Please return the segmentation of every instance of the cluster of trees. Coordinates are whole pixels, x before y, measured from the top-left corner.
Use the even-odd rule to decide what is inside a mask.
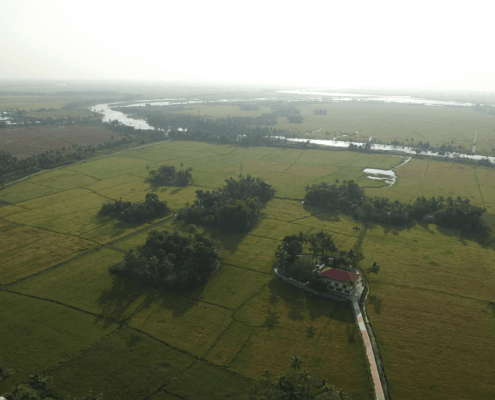
[[[64,147],[61,149],[51,150],[19,160],[17,157],[11,155],[10,152],[0,150],[0,177],[9,173],[26,172],[35,172],[40,170],[53,168],[57,166],[64,165],[86,158],[93,156],[97,153],[97,149],[94,145],[80,146],[74,145],[71,147]]]
[[[281,243],[277,248],[275,255],[278,265],[284,275],[290,278],[303,282],[309,281],[311,283],[318,284],[319,279],[319,274],[315,274],[315,268],[316,264],[328,266],[335,268],[347,270],[351,270],[351,265],[356,265],[357,260],[357,256],[353,250],[345,251],[339,250],[331,235],[323,231],[312,234],[303,234],[303,231],[298,234],[285,236]],[[311,258],[297,256],[303,254],[305,249],[310,252]]]
[[[193,204],[183,209],[179,213],[179,218],[183,219],[190,223],[205,225],[232,232],[244,232],[250,229],[262,216],[260,212],[262,206],[274,196],[275,190],[268,184],[259,178],[254,178],[249,175],[236,181],[232,178],[228,179],[224,187],[218,190],[206,191],[200,190],[196,191],[196,199]]]
[[[157,171],[153,170],[149,171],[149,176],[147,180],[152,183],[157,185],[178,186],[185,186],[189,185],[192,179],[192,175],[191,174],[192,168],[178,170],[173,166],[165,166],[167,165],[159,167]]]
[[[48,387],[48,384],[52,378],[44,373],[33,373],[25,383],[17,385],[16,388],[6,393],[3,392],[3,385],[0,385],[0,396],[1,395],[8,400],[51,400],[55,399],[64,400],[67,398],[54,395]],[[0,367],[0,384],[2,384],[12,378],[14,374],[12,369],[4,367]],[[103,393],[97,394],[91,391],[81,400],[103,400]],[[70,395],[67,400],[71,399]],[[76,400],[75,398],[71,400]]]
[[[472,107],[473,110],[487,115],[495,115],[495,106],[487,104],[483,104],[477,103],[476,105]]]
[[[110,268],[112,272],[134,281],[138,281],[151,286],[178,289],[191,289],[205,282],[211,274],[215,271],[219,264],[219,256],[211,240],[199,234],[187,236],[175,232],[171,234],[166,231],[159,232],[153,229],[149,234],[145,244],[136,250],[130,249],[125,255],[123,261]]]
[[[366,197],[363,190],[352,180],[344,181],[339,185],[337,180],[335,184],[319,183],[306,188],[305,203],[348,215],[357,220],[397,225],[407,225],[414,221],[425,222],[431,222],[444,227],[468,230],[475,230],[482,226],[481,217],[485,213],[485,209],[471,204],[469,199],[448,197],[447,200],[441,196],[428,199],[419,196],[412,204],[403,203],[397,200],[393,201],[383,197]]]
[[[316,109],[312,112],[314,112],[314,115],[327,115],[327,111],[326,109],[318,108],[320,109]]]
[[[351,400],[351,397],[345,393],[343,389],[338,389],[327,381],[327,379],[321,379],[315,372],[302,369],[303,361],[300,356],[291,356],[289,362],[289,367],[287,371],[281,375],[273,377],[270,371],[265,369],[261,377],[255,381],[249,397],[236,397],[235,399],[239,399],[246,398],[260,400],[280,400],[284,399],[291,400]]]
[[[117,200],[113,203],[107,203],[103,204],[100,213],[104,215],[108,215],[130,223],[140,223],[147,220],[168,214],[170,211],[166,201],[160,201],[157,195],[152,193],[146,193],[145,200],[143,203]]]

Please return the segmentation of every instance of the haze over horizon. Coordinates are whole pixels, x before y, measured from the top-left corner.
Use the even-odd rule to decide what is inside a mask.
[[[0,79],[117,80],[262,84],[325,87],[371,87],[452,90],[495,91],[495,57],[492,50],[491,14],[486,1],[472,1],[469,6],[443,1],[418,1],[411,5],[390,1],[367,2],[359,1],[343,4],[310,1],[303,4],[289,4],[278,1],[267,2],[255,1],[245,5],[224,1],[178,3],[142,1],[125,8],[122,3],[89,1],[77,4],[55,0],[39,2],[31,0],[3,1],[0,16]]]

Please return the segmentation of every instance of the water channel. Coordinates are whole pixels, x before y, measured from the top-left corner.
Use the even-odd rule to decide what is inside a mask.
[[[374,180],[379,180],[388,184],[384,187],[392,186],[396,181],[397,177],[394,171],[397,168],[405,164],[411,160],[411,157],[409,157],[401,163],[389,170],[378,169],[370,168],[366,168],[362,171],[367,174],[367,178]]]

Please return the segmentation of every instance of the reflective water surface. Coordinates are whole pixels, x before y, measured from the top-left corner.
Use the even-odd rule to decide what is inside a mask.
[[[103,122],[109,122],[116,120],[125,125],[133,127],[137,129],[153,130],[156,129],[143,120],[130,118],[122,112],[115,109],[122,105],[135,107],[136,106],[164,106],[174,104],[186,105],[189,104],[214,103],[211,101],[202,101],[196,100],[188,101],[184,101],[180,99],[153,99],[149,100],[143,100],[134,103],[124,102],[105,104],[101,104],[91,107],[89,110],[103,114]],[[284,139],[288,141],[301,142],[326,146],[342,148],[347,148],[352,144],[359,147],[364,147],[367,143],[345,141],[332,139],[287,138],[279,136],[273,136],[273,138]],[[433,151],[425,150],[420,150],[419,155],[452,158],[457,157],[474,160],[488,160],[495,164],[495,157],[470,154],[466,154],[454,152],[442,154]],[[418,149],[410,147],[370,143],[370,150],[377,150],[387,152],[397,152],[407,154],[418,154]],[[439,103],[435,105],[445,105],[452,102],[444,102],[429,101],[429,102]],[[218,103],[225,102],[238,101],[239,100],[217,100]],[[388,96],[393,98],[398,101],[397,96]],[[369,95],[359,95],[354,95],[364,97]],[[461,103],[467,106],[471,103]],[[249,101],[260,100],[262,99],[255,99]],[[314,92],[320,94],[322,92]]]

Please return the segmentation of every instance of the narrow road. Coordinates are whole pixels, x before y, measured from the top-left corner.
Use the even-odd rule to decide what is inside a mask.
[[[366,279],[362,278],[362,283],[357,284],[350,300],[352,304],[352,309],[362,337],[366,355],[372,379],[375,396],[375,400],[385,400],[389,397],[385,394],[387,387],[380,356],[375,341],[371,328],[369,327],[373,341],[371,340],[367,325],[369,322],[366,316],[366,324],[359,303],[363,291],[369,287]],[[317,292],[309,288],[303,283],[285,277],[279,273],[278,269],[274,264],[273,272],[276,277],[287,283],[314,294],[335,299],[336,300],[347,302],[348,300],[341,297],[332,296],[330,293]],[[364,276],[364,272],[354,266],[353,272]],[[383,375],[385,390],[384,389],[381,378]],[[378,364],[375,356],[375,351],[379,360]],[[365,307],[366,298],[363,302],[363,307]]]
[[[361,310],[357,301],[352,302],[353,311],[361,333],[370,370],[374,387],[375,397],[376,400],[385,400],[385,397],[379,374],[374,354],[373,349],[363,317],[361,313]]]

